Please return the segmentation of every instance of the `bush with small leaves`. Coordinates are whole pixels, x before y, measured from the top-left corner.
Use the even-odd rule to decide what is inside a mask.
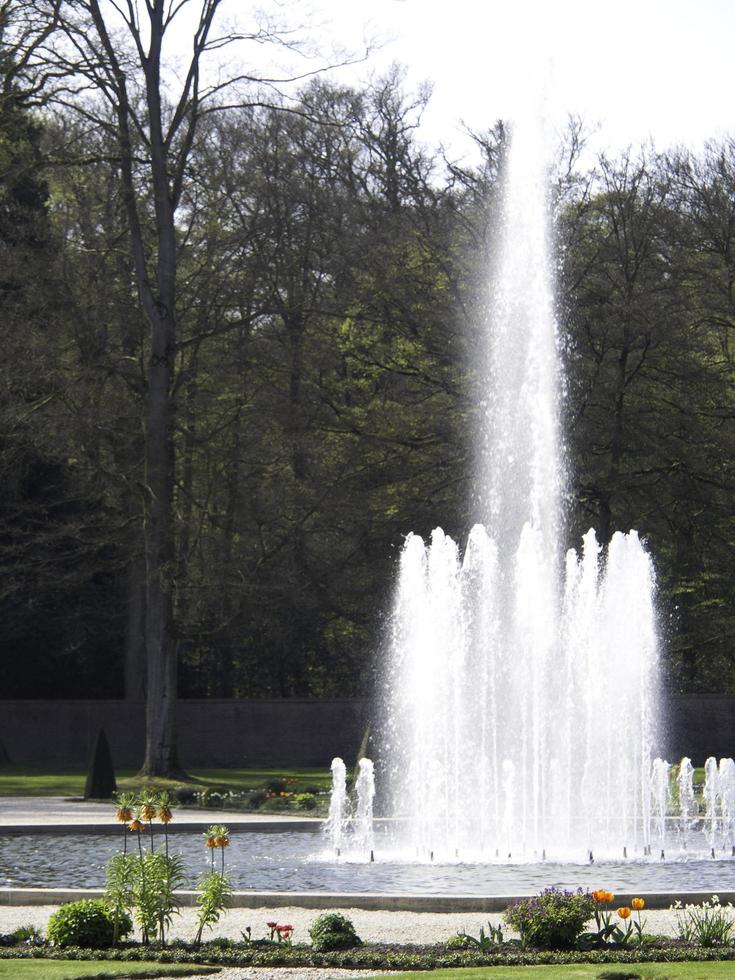
[[[351,920],[338,913],[326,913],[318,917],[311,926],[309,932],[312,942],[313,949],[318,952],[348,949],[362,945],[362,941],[357,935]]]
[[[47,931],[47,938],[53,945],[62,947],[73,946],[89,948],[104,948],[112,946],[115,932],[115,923],[113,914],[108,905],[102,900],[84,899],[61,906],[49,919]],[[117,919],[118,936],[122,937],[131,931],[132,923],[128,915]]]
[[[542,891],[539,895],[513,904],[504,913],[504,920],[519,932],[524,945],[545,949],[567,949],[572,947],[588,921],[594,915],[595,905],[592,896],[588,893],[566,891],[550,888]]]

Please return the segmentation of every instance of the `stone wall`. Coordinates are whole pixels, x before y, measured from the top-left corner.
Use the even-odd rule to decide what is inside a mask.
[[[337,754],[352,765],[373,712],[371,701],[359,699],[307,700],[285,699],[277,700],[183,700],[179,702],[179,759],[184,768],[240,766],[325,766]],[[144,742],[144,703],[120,701],[0,701],[0,741],[11,761],[19,765],[78,768],[85,768],[100,727],[105,730],[116,768],[137,768],[142,763]],[[735,698],[716,695],[668,698],[664,705],[662,754],[672,762],[687,754],[699,766],[708,755],[735,757]],[[627,733],[619,732],[621,748]]]
[[[695,765],[702,765],[708,756],[735,758],[735,698],[722,695],[698,695],[683,697],[671,697],[665,700],[663,707],[662,729],[665,733],[663,741],[663,754],[669,761],[676,762],[685,756],[690,757]]]
[[[336,754],[348,760],[355,759],[368,722],[369,704],[366,700],[212,700],[180,700],[178,710],[179,754],[183,768],[236,766],[247,767],[288,765],[292,767],[327,765]],[[144,756],[145,707],[142,702],[79,700],[75,701],[0,701],[0,739],[10,760],[18,765],[85,768],[100,728],[105,729],[115,768],[138,768]]]

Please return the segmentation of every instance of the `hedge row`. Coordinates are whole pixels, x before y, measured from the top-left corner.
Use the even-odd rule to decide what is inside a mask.
[[[421,969],[480,966],[489,966],[639,963],[735,960],[735,947],[705,948],[674,942],[653,946],[583,951],[535,951],[501,947],[496,950],[449,950],[444,946],[396,946],[366,945],[353,950],[317,953],[310,946],[279,944],[272,947],[255,947],[244,944],[216,941],[202,944],[197,950],[192,945],[174,943],[164,948],[134,945],[105,950],[94,950],[71,947],[61,949],[33,946],[0,949],[0,959],[33,958],[135,962],[143,959],[165,963],[191,963],[227,966],[322,966],[362,968]]]

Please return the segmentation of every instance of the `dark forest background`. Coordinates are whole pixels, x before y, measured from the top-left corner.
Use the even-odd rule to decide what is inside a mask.
[[[506,134],[500,122],[477,138],[477,166],[458,165],[422,145],[415,136],[425,98],[405,94],[398,70],[360,90],[320,81],[303,88],[298,103],[234,109],[202,119],[192,148],[179,211],[178,338],[175,391],[175,550],[168,567],[181,697],[353,696],[371,693],[399,548],[409,530],[426,535],[438,524],[462,541],[473,521],[471,444],[478,382],[474,354],[483,316]],[[0,102],[0,644],[0,697],[142,697],[144,695],[143,402],[149,340],[138,304],[115,153],[100,128],[81,126],[78,115],[32,111],[9,90]],[[636,528],[648,542],[657,569],[669,686],[674,690],[735,692],[733,344],[735,337],[735,139],[713,142],[696,153],[643,148],[581,166],[582,130],[573,122],[559,148],[553,182],[559,321],[565,340],[565,424],[569,458],[568,545],[592,525],[604,541],[615,531]]]

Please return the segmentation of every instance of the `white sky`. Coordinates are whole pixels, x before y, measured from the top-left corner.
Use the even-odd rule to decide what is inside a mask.
[[[431,142],[444,141],[454,150],[461,150],[461,119],[474,129],[487,129],[498,117],[511,118],[532,74],[550,79],[549,104],[553,116],[563,122],[568,112],[581,114],[591,128],[599,124],[595,147],[614,150],[651,139],[660,150],[681,142],[696,148],[709,138],[735,133],[735,0],[459,0],[311,0],[327,23],[317,32],[357,48],[364,32],[383,36],[387,43],[371,60],[372,71],[383,69],[393,60],[406,64],[410,86],[430,79],[435,87],[423,134]],[[304,3],[285,2],[284,9],[304,11]],[[364,77],[369,70],[362,66],[356,73]]]
[[[476,131],[487,129],[499,118],[512,119],[520,102],[529,92],[544,88],[551,117],[562,127],[569,113],[582,115],[589,130],[598,127],[591,148],[614,151],[652,140],[659,150],[681,143],[697,149],[706,139],[735,133],[735,0],[442,0],[227,0],[221,9],[221,26],[230,21],[248,22],[257,3],[293,26],[303,26],[307,35],[326,52],[332,44],[357,53],[368,36],[384,43],[366,64],[336,70],[334,78],[355,84],[384,71],[395,61],[407,67],[406,89],[415,90],[422,81],[433,82],[433,95],[421,135],[428,143],[446,145],[454,157],[462,154],[471,144],[461,136],[463,122]],[[172,41],[180,54],[190,46],[184,17]],[[261,69],[279,55],[269,46],[260,47]],[[313,67],[308,61],[296,61],[299,69]],[[253,46],[239,57],[253,57]]]

